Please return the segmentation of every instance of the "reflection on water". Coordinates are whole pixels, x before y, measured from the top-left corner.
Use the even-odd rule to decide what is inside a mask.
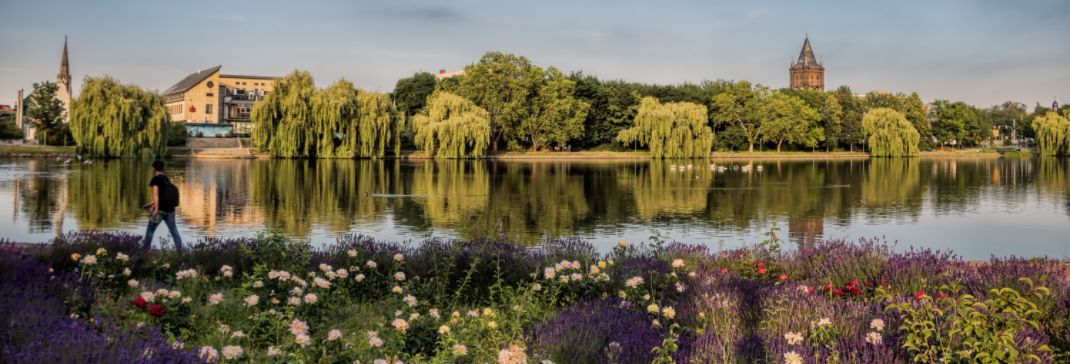
[[[883,236],[907,244],[951,248],[969,257],[1015,254],[1067,256],[1070,249],[1064,242],[1070,227],[1070,161],[1063,159],[876,159],[844,161],[776,161],[686,164],[657,161],[604,162],[370,161],[298,161],[202,160],[174,162],[169,173],[181,190],[180,224],[188,236],[247,235],[268,228],[324,244],[346,232],[366,232],[392,241],[427,237],[500,238],[532,244],[545,237],[580,236],[607,247],[620,238],[644,240],[654,233],[687,242],[733,244],[759,241],[774,222],[794,242],[808,243],[818,239]],[[2,237],[18,241],[43,241],[59,232],[80,229],[117,229],[140,233],[147,214],[139,207],[149,200],[151,171],[143,161],[117,161],[64,165],[56,160],[0,160],[0,203],[11,207],[0,208]]]

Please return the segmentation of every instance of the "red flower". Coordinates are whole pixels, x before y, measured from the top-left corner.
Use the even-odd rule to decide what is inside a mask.
[[[841,296],[843,295],[843,291],[839,289],[836,289],[831,293],[836,296]]]
[[[852,288],[858,285],[858,281],[857,279],[853,279],[847,284],[847,288]]]
[[[766,269],[764,268],[758,268],[757,271],[758,274],[763,275],[766,273]]]
[[[923,291],[918,291],[915,295],[915,299],[921,301],[926,295],[925,291],[921,290]]]
[[[728,271],[728,269],[726,268],[721,268],[720,271],[722,273],[727,273]]]
[[[850,293],[854,296],[860,296],[862,293],[861,289],[860,289],[857,287],[851,287],[853,288],[849,289]]]
[[[133,305],[139,308],[143,309],[146,307],[147,303],[145,299],[141,296],[139,295],[131,302]]]
[[[155,304],[150,307],[148,311],[150,315],[158,317],[162,317],[166,314],[166,309],[162,306],[159,304]]]
[[[811,294],[815,292],[815,289],[812,287],[807,287],[807,289],[808,293],[812,293]]]
[[[937,295],[938,300],[939,299],[944,299],[948,297],[949,296],[945,293],[942,292]]]
[[[829,291],[833,290],[832,289],[832,285],[831,284],[827,284],[824,286],[824,290]]]
[[[788,277],[784,274],[780,274],[778,277],[779,280],[782,281],[786,281]]]
[[[761,268],[765,267],[765,263],[761,261],[757,261],[756,266],[757,264],[757,267]]]

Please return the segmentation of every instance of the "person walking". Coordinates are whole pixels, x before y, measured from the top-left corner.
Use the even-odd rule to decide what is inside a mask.
[[[152,202],[142,206],[150,211],[148,226],[142,242],[143,249],[150,249],[156,228],[161,222],[165,223],[174,241],[176,251],[183,252],[182,240],[176,225],[175,216],[175,209],[179,204],[179,193],[177,188],[163,172],[164,165],[162,161],[157,160],[152,163],[154,174],[149,183],[152,188]]]

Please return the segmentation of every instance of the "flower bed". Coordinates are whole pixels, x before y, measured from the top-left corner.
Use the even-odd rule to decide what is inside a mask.
[[[447,242],[434,240],[415,246],[382,243],[363,236],[344,236],[324,250],[268,233],[257,238],[202,240],[182,256],[169,251],[139,251],[136,236],[86,231],[60,238],[30,255],[27,248],[5,247],[0,262],[0,351],[5,362],[61,362],[84,358],[97,362],[164,362],[497,363],[708,363],[729,362],[839,363],[965,362],[1053,362],[1070,359],[1070,285],[1066,281],[1064,260],[1007,258],[971,265],[949,253],[918,250],[897,253],[875,242],[826,242],[782,252],[775,237],[753,247],[712,252],[705,247],[676,244],[620,245],[604,255],[582,241],[561,239],[531,249],[499,242]]]

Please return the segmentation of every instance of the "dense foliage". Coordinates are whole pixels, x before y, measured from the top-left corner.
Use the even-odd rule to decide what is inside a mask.
[[[70,127],[73,138],[77,144],[77,152],[85,156],[104,158],[147,157],[145,158],[165,156],[170,125],[170,116],[164,104],[163,98],[157,94],[132,85],[124,85],[109,77],[95,78],[87,76],[79,96],[72,103],[71,108]]]
[[[684,102],[663,104],[653,97],[646,97],[641,102],[632,128],[621,131],[617,137],[618,141],[626,145],[633,143],[648,147],[652,156],[659,159],[692,158],[709,158],[715,136],[709,126],[706,106]]]
[[[1040,154],[1052,156],[1057,155],[1065,155],[1070,153],[1070,112],[1064,113],[1066,115],[1060,115],[1054,112],[1049,112],[1045,115],[1034,119],[1032,123],[1032,127],[1035,131]]]
[[[429,155],[438,158],[471,158],[484,156],[490,141],[491,132],[490,121],[487,111],[477,106],[472,102],[449,92],[439,91],[432,95],[425,110],[413,118],[413,125],[415,132],[414,141],[417,146]]]
[[[34,83],[33,90],[24,100],[25,118],[36,130],[34,137],[40,143],[47,145],[65,145],[71,143],[71,135],[68,125],[63,122],[68,115],[64,115],[63,104],[56,96],[58,85],[50,80],[39,83]]]
[[[254,127],[253,139],[257,146],[269,152],[272,156],[286,158],[383,158],[390,149],[396,156],[400,151],[400,139],[404,117],[398,113],[388,95],[357,90],[351,82],[341,80],[322,90],[316,90],[311,76],[306,72],[296,71],[276,83],[276,89],[254,107],[252,118]]]
[[[867,112],[863,118],[862,125],[866,135],[871,155],[875,157],[906,157],[918,155],[919,134],[910,122],[899,112],[889,108],[876,108]]]
[[[194,355],[207,362],[370,362],[377,360],[422,363],[514,363],[551,361],[557,363],[862,362],[866,363],[949,362],[1053,362],[1067,360],[1070,348],[1070,292],[1064,260],[998,258],[972,265],[946,252],[923,250],[892,251],[888,244],[824,242],[782,252],[775,234],[759,245],[711,252],[705,247],[663,243],[655,239],[643,247],[623,242],[603,254],[580,240],[548,241],[533,250],[495,241],[478,243],[429,241],[419,245],[384,244],[363,236],[344,236],[334,245],[319,248],[273,235],[239,239],[208,239],[194,245],[185,255],[137,249],[139,236],[87,232],[65,236],[37,251],[39,262],[13,249],[0,256],[0,351],[9,362],[63,361],[69,355],[105,361],[131,361],[129,355],[159,355],[160,360],[183,362]],[[34,340],[44,334],[66,340]],[[101,336],[138,338],[101,341]],[[34,325],[48,325],[48,330],[33,330]]]
[[[764,105],[764,119],[758,129],[763,141],[773,142],[776,146],[777,153],[781,151],[781,146],[785,142],[811,148],[816,147],[817,143],[825,139],[824,129],[816,124],[822,118],[814,109],[810,107],[800,98],[778,92],[773,94]]]

